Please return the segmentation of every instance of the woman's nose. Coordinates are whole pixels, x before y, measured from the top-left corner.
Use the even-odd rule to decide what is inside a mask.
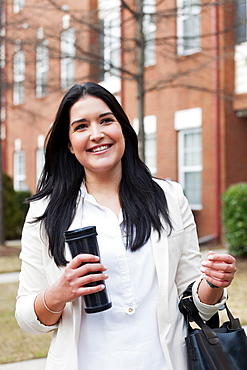
[[[103,133],[100,125],[96,124],[92,124],[91,128],[90,139],[90,140],[95,141],[99,141],[104,137],[104,133]]]

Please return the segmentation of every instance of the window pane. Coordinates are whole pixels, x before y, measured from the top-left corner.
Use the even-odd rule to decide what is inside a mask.
[[[66,65],[66,70],[67,82],[67,86],[69,86],[73,84],[74,80],[74,61],[70,59],[68,59]]]
[[[105,13],[105,17],[103,21],[102,19],[103,25],[103,33],[101,36],[101,47],[103,48],[102,53],[104,57],[104,75],[103,79],[106,79],[112,76],[117,76],[119,75],[120,59],[121,61],[120,54],[120,8],[118,7],[113,9],[115,11]]]
[[[201,143],[201,134],[199,133],[190,133],[184,135],[184,165],[187,166],[193,166],[200,165],[202,164]]]
[[[44,152],[43,148],[38,148],[36,152],[36,178],[37,184],[41,175],[44,164],[44,160],[45,160],[44,156]]]
[[[38,98],[45,96],[47,92],[48,75],[49,65],[48,52],[48,48],[45,44],[45,42],[42,42],[37,48],[37,52],[36,73],[36,94]]]
[[[24,8],[24,0],[14,0],[14,5],[13,3],[14,7],[14,13],[17,13]]]
[[[193,209],[201,209],[201,189],[202,159],[202,144],[201,129],[188,129],[179,131],[178,143],[179,145],[179,181],[183,187],[189,202]]]
[[[199,0],[181,0],[177,15],[178,17],[177,23],[178,39],[178,54],[182,55],[185,54],[196,52],[200,46],[200,11]]]
[[[246,0],[237,0],[236,3],[236,44],[241,43],[246,41],[246,24],[247,20],[246,13]]]
[[[70,87],[74,82],[74,58],[76,53],[75,42],[75,33],[74,29],[71,28],[62,32],[61,37],[61,55],[62,53],[61,62],[61,85],[62,89],[66,89]]]
[[[189,18],[184,20],[184,49],[187,50],[191,49],[196,48],[199,46],[199,17],[197,16],[192,16]]]
[[[145,163],[149,168],[152,174],[155,175],[157,170],[157,154],[156,139],[156,135],[154,134],[149,134],[145,133]]]
[[[156,57],[155,38],[156,26],[153,15],[155,13],[156,9],[155,1],[153,0],[144,0],[143,11],[144,16],[143,17],[143,30],[145,42],[144,55],[145,62],[145,66],[155,65],[156,61]]]
[[[25,183],[26,178],[25,169],[25,155],[24,151],[20,150],[21,151],[16,151],[14,154],[14,188],[16,191],[23,190],[27,190],[27,187]]]
[[[189,172],[185,173],[185,185],[184,190],[185,194],[188,199],[190,204],[201,204],[201,173],[199,172]]]
[[[13,63],[14,84],[13,99],[13,103],[16,105],[22,104],[24,101],[24,88],[25,68],[25,59],[23,51],[19,51],[15,53]]]

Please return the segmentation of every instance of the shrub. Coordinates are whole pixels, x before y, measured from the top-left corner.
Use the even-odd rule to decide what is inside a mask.
[[[26,202],[25,204],[25,199],[30,197],[31,196],[31,192],[27,190],[28,191],[16,191],[15,194],[16,200],[19,207],[22,212],[23,216],[23,219],[25,219],[26,214],[28,210],[29,205]]]
[[[22,221],[22,213],[16,201],[15,192],[13,188],[12,180],[11,179],[8,175],[4,174],[3,174],[4,204],[4,233],[5,239],[14,239],[19,237],[20,235],[19,225],[21,225]]]
[[[4,236],[6,240],[10,240],[17,239],[21,236],[21,233],[25,217],[27,211],[28,205],[24,203],[25,198],[30,196],[30,191],[22,191],[16,192],[13,187],[12,179],[7,175],[3,173],[4,205]]]
[[[240,256],[247,255],[247,183],[239,183],[233,185],[228,188],[222,196],[223,202],[223,222],[226,242],[228,243],[229,248],[229,252],[236,256]]]

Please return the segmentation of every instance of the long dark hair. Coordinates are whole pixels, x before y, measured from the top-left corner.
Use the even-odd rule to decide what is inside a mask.
[[[85,177],[84,168],[70,151],[68,146],[69,140],[70,109],[77,101],[86,96],[97,97],[106,103],[121,126],[125,141],[125,150],[122,160],[122,177],[119,188],[119,193],[127,234],[127,248],[134,252],[143,246],[150,236],[152,228],[160,234],[163,227],[161,217],[165,220],[169,233],[172,228],[166,198],[162,189],[153,179],[150,172],[144,163],[139,159],[137,137],[123,109],[114,96],[104,88],[97,84],[89,82],[84,85],[76,84],[65,94],[58,109],[55,120],[51,127],[46,139],[45,163],[41,178],[38,185],[36,194],[29,198],[29,202],[49,197],[49,203],[44,213],[35,220],[44,222],[49,241],[49,251],[58,266],[65,266],[67,262],[64,255],[64,233],[70,225],[75,214],[77,201],[81,185]]]

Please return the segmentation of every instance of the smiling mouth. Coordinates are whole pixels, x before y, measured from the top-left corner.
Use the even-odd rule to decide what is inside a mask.
[[[95,153],[106,150],[107,149],[111,147],[112,145],[113,144],[110,144],[106,145],[102,145],[95,148],[88,149],[87,151],[90,152]]]

